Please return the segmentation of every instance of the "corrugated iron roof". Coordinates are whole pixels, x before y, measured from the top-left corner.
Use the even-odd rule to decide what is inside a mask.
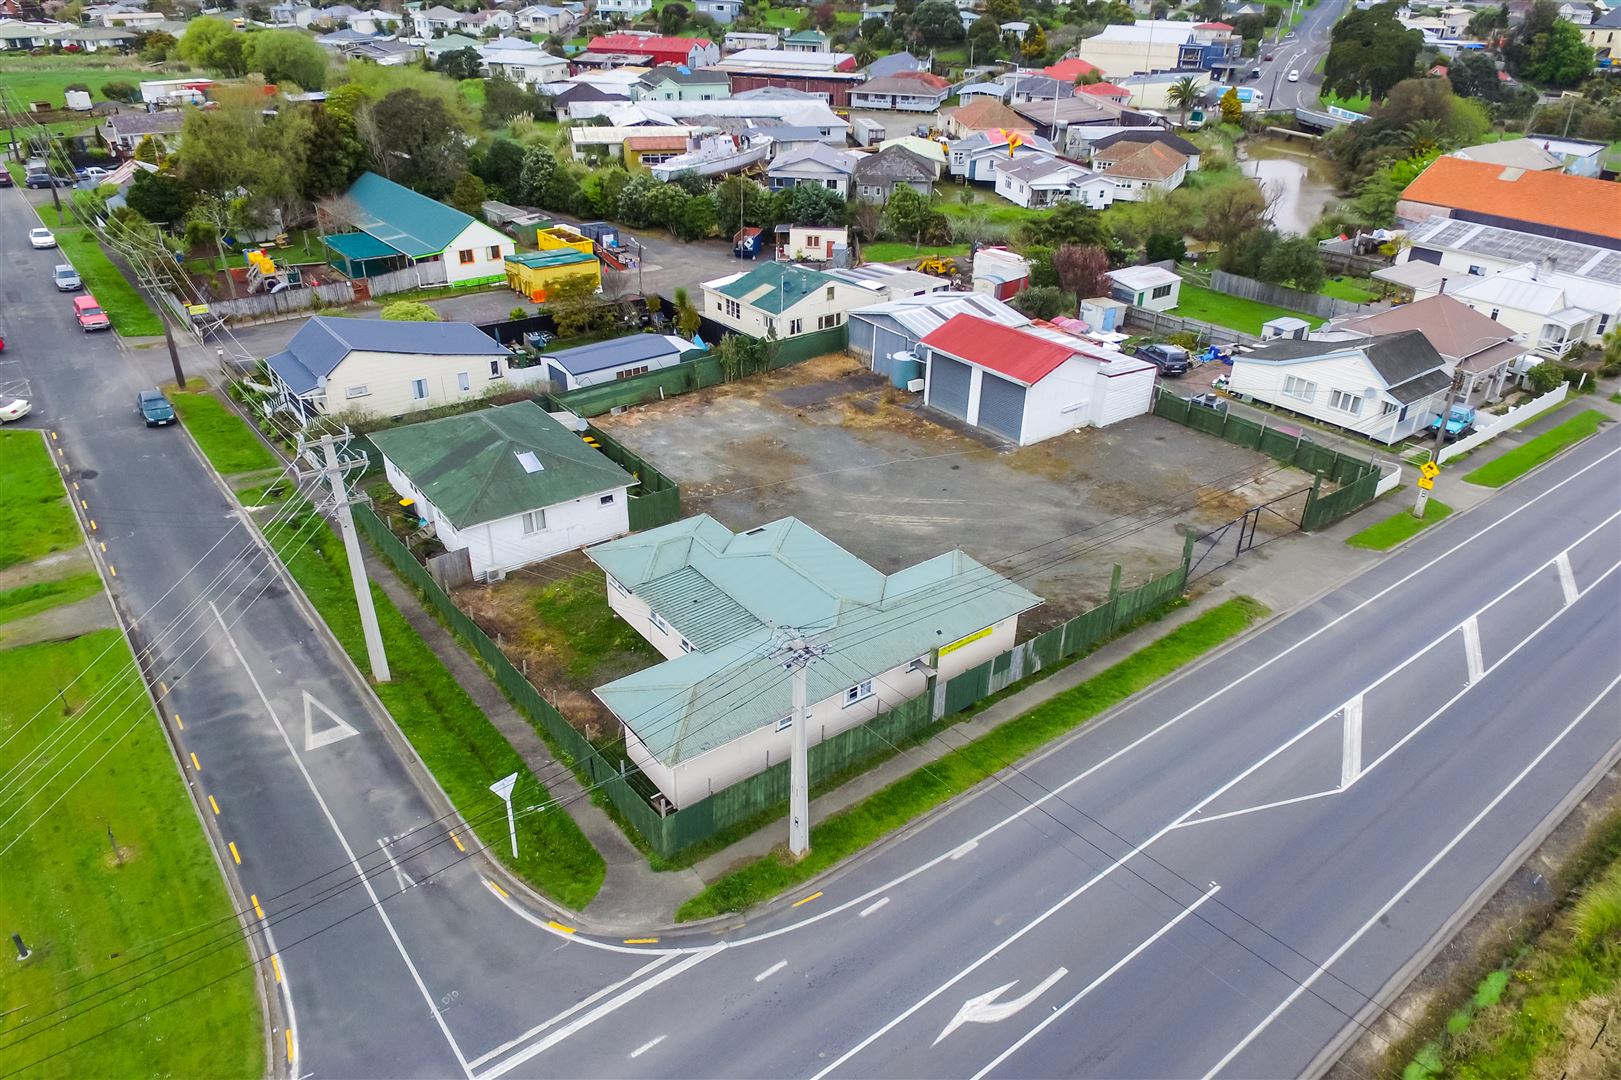
[[[921,344],[1007,376],[1027,385],[1035,384],[1081,350],[1075,347],[969,314],[956,316],[921,340]]]

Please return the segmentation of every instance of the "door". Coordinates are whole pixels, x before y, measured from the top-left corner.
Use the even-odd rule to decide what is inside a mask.
[[[1016,443],[1021,439],[1023,412],[1025,401],[1026,387],[994,375],[987,371],[982,374],[978,421],[979,425]]]
[[[929,404],[957,418],[966,420],[970,386],[971,370],[967,364],[934,352],[930,361],[929,384]]]

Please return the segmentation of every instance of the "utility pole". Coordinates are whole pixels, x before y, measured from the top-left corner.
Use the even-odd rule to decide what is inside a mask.
[[[1443,410],[1440,416],[1429,464],[1439,468],[1439,453],[1444,445],[1445,436],[1453,407],[1457,398],[1457,392],[1462,383],[1462,374],[1459,370],[1454,375]],[[1420,520],[1424,517],[1430,490],[1426,483],[1433,486],[1433,476],[1425,475],[1420,481],[1412,515]]]
[[[810,662],[827,654],[827,645],[811,645],[802,637],[794,637],[777,655],[791,675],[792,689],[789,838],[789,851],[795,859],[802,858],[808,853],[810,828],[808,804],[808,732],[806,671]]]
[[[177,389],[184,391],[187,384],[171,326],[171,313],[165,310],[167,301],[160,295],[155,295],[156,307],[163,327],[165,339],[176,381]]]
[[[390,682],[390,673],[366,571],[353,521],[350,496],[345,477],[359,462],[339,463],[332,435],[324,434],[319,443],[323,461],[318,474],[329,483],[350,570],[373,679],[378,682]],[[300,450],[313,460],[308,444]]]

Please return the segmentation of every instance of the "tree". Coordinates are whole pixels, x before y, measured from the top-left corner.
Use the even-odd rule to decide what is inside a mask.
[[[142,61],[148,63],[161,63],[176,55],[177,39],[172,35],[162,31],[154,31],[142,37],[139,52],[139,56]]]
[[[849,210],[846,201],[838,192],[828,188],[808,185],[799,185],[779,193],[779,220],[795,224],[829,226],[844,225]]]
[[[1044,57],[1047,49],[1047,42],[1044,29],[1037,23],[1026,33],[1020,45],[1020,53],[1026,61],[1037,61]]]
[[[916,7],[908,22],[913,35],[923,46],[952,44],[963,40],[964,34],[961,19],[955,6],[950,0],[925,0]]]
[[[1467,37],[1477,40],[1486,40],[1496,32],[1507,28],[1509,21],[1509,13],[1506,3],[1497,7],[1482,8],[1472,15],[1466,27]]]
[[[878,54],[871,41],[865,38],[859,38],[853,47],[852,54],[857,67],[864,68],[870,65],[878,58]]]
[[[191,194],[177,178],[166,174],[137,170],[125,197],[127,204],[148,221],[161,224],[176,222],[184,218],[190,205]]]
[[[1182,125],[1186,126],[1189,112],[1201,99],[1203,92],[1196,80],[1191,77],[1182,77],[1167,88],[1166,95],[1169,104],[1180,110],[1182,117]]]
[[[725,236],[740,227],[768,228],[775,224],[775,199],[761,184],[742,176],[731,176],[720,182],[711,194],[716,207],[717,220]]]
[[[1019,229],[1018,238],[1021,245],[1045,245],[1055,248],[1067,243],[1076,245],[1106,248],[1111,236],[1099,213],[1078,203],[1064,202],[1041,216],[1025,222]]]
[[[1222,247],[1219,266],[1225,271],[1259,280],[1266,260],[1280,240],[1279,234],[1268,226],[1247,232]]]
[[[884,215],[892,235],[899,239],[907,240],[916,244],[921,242],[920,238],[927,217],[932,211],[928,197],[910,188],[897,186],[884,210]]]
[[[824,0],[812,7],[806,19],[810,27],[825,32],[831,32],[837,23],[837,12],[831,0]]]
[[[1305,236],[1292,236],[1279,240],[1266,255],[1262,263],[1260,276],[1263,280],[1288,285],[1305,292],[1316,292],[1323,282],[1325,274],[1316,244]]]
[[[1108,276],[1110,261],[1107,253],[1103,248],[1065,244],[1054,252],[1053,261],[1060,287],[1066,292],[1078,297],[1091,297],[1107,295],[1110,287]]]
[[[1324,87],[1342,96],[1350,97],[1365,93],[1379,99],[1395,84],[1411,76],[1423,41],[1421,32],[1405,28],[1396,17],[1396,3],[1384,3],[1365,10],[1354,10],[1333,27],[1331,47],[1324,66]]]
[[[253,33],[247,37],[244,60],[249,70],[261,72],[267,81],[275,83],[290,82],[306,90],[319,90],[325,87],[328,68],[328,53],[310,37],[294,30],[266,30]]]
[[[524,149],[517,143],[507,138],[495,138],[471,163],[472,169],[488,186],[492,186],[506,198],[521,199],[521,173],[524,157]]]
[[[314,133],[306,148],[305,169],[299,192],[305,200],[312,202],[346,190],[363,170],[365,151],[359,139],[353,119],[344,114],[327,109],[310,109],[309,114]]]
[[[1534,39],[1531,49],[1531,59],[1525,73],[1532,79],[1556,87],[1572,86],[1586,78],[1592,73],[1595,61],[1595,51],[1584,41],[1581,31],[1571,22],[1560,19],[1547,31]]]
[[[1021,10],[1019,0],[988,0],[985,9],[986,14],[997,23],[1018,21],[1021,14]]]
[[[102,96],[109,101],[131,103],[141,100],[141,95],[138,87],[135,83],[120,81],[113,81],[103,84],[101,90]]]
[[[213,243],[218,256],[218,267],[223,271],[227,264],[223,238],[243,222],[245,199],[234,199],[206,193],[193,200],[185,222],[184,234],[188,244]],[[238,296],[235,277],[226,272],[225,277],[232,298]]]
[[[701,315],[690,299],[688,292],[685,288],[677,288],[674,293],[675,311],[675,323],[680,334],[689,339],[693,338],[701,327]]]
[[[1403,147],[1409,155],[1436,154],[1443,148],[1444,134],[1440,122],[1430,119],[1422,119],[1411,122],[1402,132],[1402,141]]]
[[[488,197],[487,189],[482,179],[474,173],[468,173],[458,180],[448,200],[453,207],[476,218],[482,217],[482,205]]]
[[[1538,37],[1549,33],[1559,21],[1558,5],[1551,0],[1534,0],[1512,32],[1507,37],[1502,49],[1509,71],[1517,75],[1523,75],[1532,63],[1534,47]]]
[[[460,125],[443,101],[415,89],[406,88],[391,91],[369,110],[375,129],[376,144],[374,152],[387,177],[433,197],[447,193],[466,168],[466,150]]]
[[[1029,318],[1049,320],[1058,316],[1075,312],[1075,298],[1053,287],[1033,286],[1021,291],[1010,300],[1010,305]]]
[[[1455,94],[1461,97],[1474,98],[1495,101],[1501,96],[1501,84],[1496,64],[1489,55],[1479,50],[1464,50],[1452,59],[1447,68],[1447,78]]]
[[[671,36],[677,35],[685,25],[691,13],[683,3],[675,2],[666,5],[658,14],[659,29],[664,35]]]
[[[706,238],[714,233],[718,224],[714,202],[706,195],[688,195],[676,218],[671,224],[671,229],[681,239],[690,241]]]
[[[1178,262],[1186,257],[1186,247],[1182,235],[1172,232],[1151,233],[1146,240],[1146,258],[1149,263],[1167,261]]]
[[[1234,183],[1222,186],[1211,191],[1205,202],[1202,219],[1195,234],[1225,248],[1243,236],[1261,229],[1266,224],[1267,204],[1264,195],[1254,185]]]
[[[483,66],[482,59],[477,51],[470,47],[443,52],[434,63],[434,69],[450,78],[459,80],[476,78],[480,76]]]
[[[494,126],[522,114],[528,114],[533,117],[544,111],[540,97],[517,83],[502,77],[491,77],[485,80],[485,100],[483,108],[483,116],[486,126]]]
[[[190,64],[214,70],[227,77],[240,77],[246,73],[245,50],[246,35],[240,33],[227,21],[211,16],[199,16],[189,21],[185,34],[178,41],[176,49],[180,58]]]
[[[441,316],[425,303],[409,301],[398,301],[384,305],[380,315],[381,319],[391,321],[442,322]]]
[[[1223,123],[1238,124],[1242,118],[1242,104],[1237,95],[1236,88],[1230,86],[1219,100]]]

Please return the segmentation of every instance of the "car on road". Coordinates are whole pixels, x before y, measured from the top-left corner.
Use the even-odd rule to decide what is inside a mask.
[[[71,187],[77,181],[73,178],[56,175],[46,172],[29,172],[26,176],[25,183],[26,187],[33,189],[56,187]]]
[[[8,170],[0,168],[0,188],[8,188],[14,186],[14,182]]]
[[[1135,355],[1155,365],[1163,376],[1184,376],[1190,369],[1189,353],[1181,347],[1168,344],[1151,344],[1137,347]]]
[[[1292,69],[1288,72],[1287,81],[1293,83],[1298,82],[1300,78],[1300,71],[1297,69]]]
[[[1260,67],[1250,69],[1248,73],[1247,78],[1251,80],[1258,80],[1263,76]]]
[[[1453,405],[1450,410],[1445,425],[1445,441],[1452,441],[1471,432],[1474,428],[1476,413],[1473,408],[1463,405]],[[1442,428],[1442,416],[1438,414],[1427,427],[1432,435]]]
[[[19,420],[31,412],[31,403],[27,400],[8,395],[0,396],[0,423],[7,423]]]
[[[147,427],[165,426],[176,423],[177,417],[172,405],[161,391],[154,389],[138,391],[136,401],[137,410],[142,417]]]
[[[82,288],[82,282],[78,273],[71,264],[58,264],[53,271],[53,281],[58,291],[76,291]]]
[[[57,240],[49,229],[41,227],[30,230],[29,235],[30,242],[32,247],[39,250],[57,248]]]
[[[86,293],[75,298],[73,302],[73,311],[78,324],[87,332],[111,329],[110,317],[104,312],[91,294]]]
[[[1263,61],[1270,62],[1274,60],[1274,53],[1269,51],[1264,54]]]

